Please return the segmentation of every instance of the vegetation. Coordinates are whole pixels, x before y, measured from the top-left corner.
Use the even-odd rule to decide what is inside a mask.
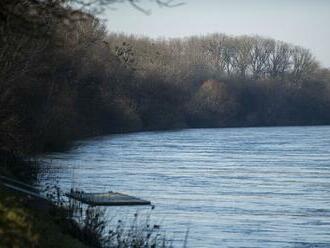
[[[28,202],[26,197],[19,194],[15,194],[0,187],[0,247],[58,247],[58,241],[61,240],[61,247],[79,248],[88,247],[73,237],[64,227],[67,223],[61,218],[55,217],[46,211],[40,211],[40,208],[32,208],[26,203]]]
[[[115,226],[110,218],[105,213],[105,208],[88,206],[83,205],[78,201],[72,199],[66,200],[60,189],[56,186],[51,186],[46,189],[49,201],[33,197],[29,197],[21,193],[15,192],[0,185],[0,247],[66,247],[70,248],[77,247],[102,247],[109,248],[120,247],[125,248],[136,247],[155,248],[160,247],[164,248],[172,246],[161,229],[159,225],[153,225],[150,221],[150,217],[147,216],[144,220],[140,220],[137,212],[131,221],[125,224],[120,219]]]
[[[75,139],[110,133],[191,127],[214,127],[330,124],[330,71],[320,66],[309,50],[276,40],[255,36],[243,36],[235,37],[222,34],[215,34],[181,39],[157,40],[120,34],[108,33],[100,21],[86,12],[74,10],[63,0],[3,0],[0,7],[0,173],[5,174],[23,173],[26,163],[21,161],[25,156],[49,150],[65,149]],[[45,248],[53,240],[67,240],[69,247],[79,247],[80,243],[61,235],[43,239],[44,225],[53,230],[58,228],[31,210],[14,204],[7,193],[0,191],[0,235],[7,238],[0,240],[0,246],[6,246],[8,238],[21,235],[22,241],[31,244],[43,244]],[[139,237],[123,236],[119,227],[115,242],[132,243],[151,239],[154,229],[149,227],[149,234],[142,231]],[[159,4],[167,4],[171,2],[155,0]],[[7,232],[12,228],[16,229],[15,234]],[[138,8],[136,1],[128,1]],[[30,172],[23,177],[32,177]],[[109,0],[103,3],[118,2]],[[22,243],[16,246],[26,246]]]
[[[164,232],[160,229],[160,225],[151,224],[149,215],[143,220],[139,219],[139,216],[136,212],[133,219],[129,223],[125,223],[120,219],[115,226],[109,228],[109,223],[111,227],[112,221],[106,222],[105,209],[101,209],[96,207],[88,207],[85,212],[87,214],[84,218],[82,227],[80,231],[83,235],[83,240],[93,247],[118,248],[116,247],[125,248],[139,247],[148,248],[169,248],[173,247],[171,242],[167,238]]]
[[[0,62],[0,125],[1,153],[10,153],[25,154],[63,148],[75,139],[107,133],[190,127],[256,126],[261,125],[293,125],[326,124],[330,122],[330,105],[329,70],[321,68],[308,50],[282,42],[255,36],[234,37],[221,34],[166,40],[154,40],[146,38],[107,33],[104,26],[93,16],[82,12],[73,10],[60,1],[7,1],[0,13],[7,21],[1,21]],[[22,20],[11,18],[14,14],[26,18]]]

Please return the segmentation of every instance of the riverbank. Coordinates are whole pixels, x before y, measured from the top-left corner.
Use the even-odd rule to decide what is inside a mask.
[[[72,236],[69,232],[64,219],[59,216],[53,215],[49,208],[41,206],[40,202],[18,193],[10,191],[1,186],[0,187],[0,247],[56,247],[79,248],[88,247]]]
[[[21,158],[17,158],[7,161],[0,169],[0,209],[0,248],[19,247],[56,247],[73,248],[100,247],[101,240],[94,229],[73,219],[73,215],[78,205],[63,201],[60,189],[53,185],[43,194],[31,186],[35,180],[38,170],[36,161],[28,161]],[[85,221],[82,211],[80,218]],[[30,172],[30,177],[25,176]],[[96,221],[101,221],[101,219],[96,219]]]
[[[11,170],[3,170],[0,168],[0,247],[71,247],[94,247],[98,248],[105,247],[171,247],[170,243],[159,229],[159,225],[152,225],[147,219],[143,222],[138,221],[138,213],[134,214],[134,221],[129,224],[131,228],[127,230],[125,226],[121,221],[117,223],[116,227],[105,230],[111,223],[109,218],[105,214],[105,209],[101,207],[86,205],[82,206],[79,201],[65,199],[62,189],[52,183],[42,189],[42,193],[34,187],[21,181],[15,176]],[[27,168],[32,166],[29,163],[19,160],[17,166],[24,164]],[[31,183],[30,178],[25,178],[25,182]]]

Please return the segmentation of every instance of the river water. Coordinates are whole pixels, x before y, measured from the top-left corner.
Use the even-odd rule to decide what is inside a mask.
[[[177,131],[155,132],[147,132],[107,136],[76,143],[75,147],[69,152],[48,154],[43,157],[45,173],[41,173],[39,179],[41,184],[57,181],[63,189],[68,190],[72,187],[78,187],[86,191],[94,192],[115,191],[126,193],[151,201],[156,207],[152,213],[152,218],[159,223],[173,240],[175,246],[181,247],[186,232],[189,228],[188,247],[330,247],[330,126],[311,127],[228,128],[222,129],[190,129]],[[140,210],[142,214],[146,207],[116,207],[109,210],[112,214],[125,216]]]

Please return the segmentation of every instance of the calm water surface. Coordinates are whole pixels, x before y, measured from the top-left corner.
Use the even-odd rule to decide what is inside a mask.
[[[48,154],[44,158],[47,173],[40,173],[40,184],[57,180],[60,186],[67,190],[73,186],[78,187],[86,191],[99,192],[112,190],[126,193],[150,200],[156,207],[152,214],[153,218],[162,224],[174,241],[174,245],[181,247],[180,240],[184,239],[185,231],[189,228],[188,247],[330,247],[330,126],[317,127],[236,128],[230,129],[196,129],[168,132],[150,132],[109,136],[81,142],[69,152]],[[107,210],[114,214],[125,216],[138,210],[143,212],[146,207],[118,207]]]

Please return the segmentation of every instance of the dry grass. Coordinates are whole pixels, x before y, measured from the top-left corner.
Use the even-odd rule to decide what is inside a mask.
[[[45,211],[40,211],[40,209],[34,209],[28,206],[26,197],[12,192],[10,192],[0,186],[0,247],[6,248],[13,247],[27,247],[25,248],[34,247],[58,247],[79,248],[88,247],[70,235],[68,231],[64,231],[61,221]]]

